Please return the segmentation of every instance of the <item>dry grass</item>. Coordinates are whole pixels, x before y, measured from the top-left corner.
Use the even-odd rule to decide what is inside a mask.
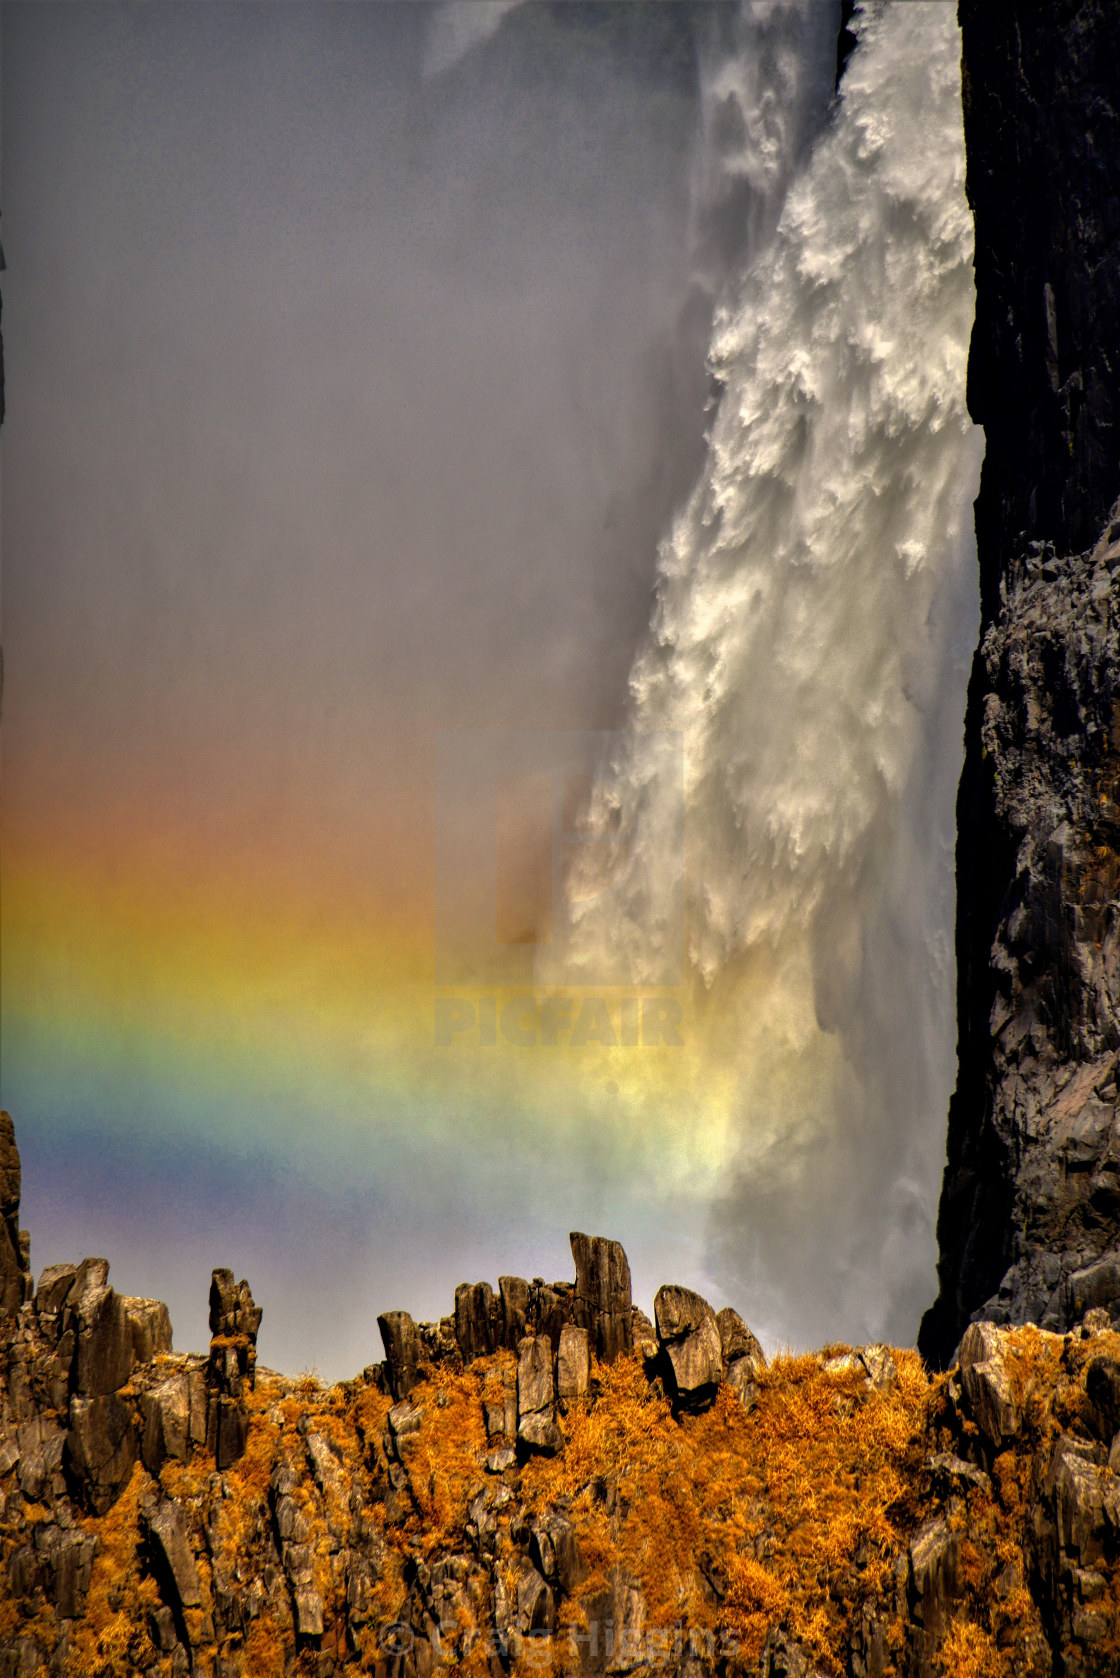
[[[144,1488],[152,1486],[148,1475],[137,1465],[124,1492],[105,1516],[83,1520],[82,1526],[100,1539],[100,1548],[94,1563],[85,1617],[76,1623],[66,1672],[86,1678],[132,1678],[139,1667],[139,1656],[152,1650],[147,1628],[147,1615],[161,1604],[155,1581],[144,1571],[139,1554],[139,1501]]]
[[[955,1619],[938,1653],[937,1659],[940,1672],[947,1678],[1009,1678],[1013,1669],[993,1643],[988,1633],[971,1620]]]
[[[802,1644],[821,1671],[840,1678],[856,1622],[872,1606],[897,1660],[905,1637],[894,1611],[895,1581],[912,1533],[938,1507],[923,1465],[931,1450],[961,1451],[975,1429],[952,1414],[945,1377],[931,1381],[915,1352],[894,1352],[898,1381],[889,1391],[869,1391],[859,1372],[828,1373],[819,1357],[779,1356],[759,1378],[757,1406],[746,1413],[726,1388],[706,1415],[676,1417],[635,1358],[594,1368],[594,1394],[559,1419],[566,1446],[557,1459],[533,1458],[505,1479],[515,1496],[500,1524],[496,1564],[515,1598],[520,1555],[508,1525],[511,1511],[528,1524],[561,1501],[576,1528],[585,1574],[575,1596],[561,1603],[560,1633],[585,1629],[596,1598],[633,1584],[645,1600],[648,1633],[716,1639],[748,1671],[775,1626]],[[197,1528],[205,1521],[216,1543],[215,1566],[232,1580],[259,1577],[271,1539],[270,1482],[277,1461],[291,1462],[324,1612],[324,1645],[348,1672],[373,1672],[379,1661],[378,1630],[406,1616],[412,1569],[450,1554],[471,1555],[465,1531],[471,1499],[501,1483],[485,1472],[484,1404],[501,1404],[516,1363],[503,1351],[462,1370],[440,1366],[410,1396],[424,1413],[420,1430],[399,1441],[407,1482],[392,1492],[382,1442],[392,1400],[365,1381],[325,1390],[316,1380],[263,1378],[248,1399],[251,1418],[246,1455],[224,1476],[228,1496],[212,1499],[212,1464],[202,1451],[188,1465],[168,1461],[158,1477]],[[974,1486],[948,1506],[959,1537],[959,1602],[935,1661],[943,1678],[1007,1678],[1032,1670],[1027,1645],[1044,1642],[1041,1621],[1030,1591],[1030,1519],[1058,1430],[1084,1431],[1093,1420],[1084,1391],[1084,1369],[1095,1355],[1120,1356],[1120,1334],[1065,1340],[1025,1328],[1008,1342],[1007,1363],[1022,1419],[1021,1435],[991,1463],[989,1491]],[[75,1626],[67,1672],[78,1678],[126,1678],[152,1655],[146,1621],[160,1599],[139,1553],[139,1497],[152,1482],[140,1467],[109,1515],[82,1524],[101,1539],[85,1618]],[[312,1656],[296,1656],[287,1590],[223,1650],[240,1649],[247,1678],[301,1674]],[[469,1678],[489,1673],[492,1602],[484,1575],[466,1579],[443,1640],[452,1670]],[[345,1570],[339,1556],[355,1519],[363,1523],[372,1557],[370,1623],[355,1633],[358,1654],[346,1653]],[[54,1610],[0,1602],[0,1637],[28,1631],[49,1648],[58,1632]],[[346,1494],[315,1486],[307,1456],[307,1432],[322,1434],[338,1459]],[[570,1665],[563,1635],[550,1647],[527,1644],[513,1655],[514,1678]],[[1095,1607],[1120,1628],[1120,1569],[1112,1566]],[[203,1610],[191,1612],[191,1631],[198,1637],[211,1606],[210,1564],[200,1557]],[[1096,1647],[1120,1670],[1120,1629]],[[24,1506],[23,1533],[49,1512]],[[198,1672],[211,1670],[213,1646],[199,1655]],[[16,1536],[4,1528],[2,1566]]]
[[[679,1625],[733,1636],[748,1661],[756,1658],[772,1624],[781,1623],[830,1671],[841,1671],[853,1617],[861,1603],[879,1592],[902,1545],[923,1450],[928,1380],[916,1353],[896,1353],[900,1380],[893,1391],[866,1393],[861,1376],[827,1374],[815,1357],[779,1357],[760,1379],[759,1405],[746,1414],[726,1388],[707,1415],[674,1420],[666,1402],[651,1390],[637,1361],[626,1359],[595,1372],[604,1389],[596,1405],[577,1407],[563,1423],[568,1445],[562,1458],[530,1464],[522,1485],[536,1507],[567,1496],[591,1573],[585,1592],[605,1588],[620,1567],[640,1584],[654,1627]],[[606,1478],[629,1511],[622,1523],[612,1522],[594,1483]]]

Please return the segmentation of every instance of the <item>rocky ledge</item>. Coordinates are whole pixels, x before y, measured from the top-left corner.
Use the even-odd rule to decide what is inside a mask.
[[[0,1320],[0,1678],[283,1677],[297,1674],[432,1678],[432,1673],[757,1675],[761,1678],[939,1678],[943,1674],[1103,1675],[1120,1670],[1120,1334],[1098,1308],[1071,1334],[973,1324],[950,1373],[931,1379],[918,1354],[874,1345],[767,1359],[741,1316],[678,1286],[660,1288],[650,1318],[633,1305],[626,1255],[615,1241],[573,1233],[573,1281],[509,1278],[457,1288],[453,1313],[435,1325],[392,1311],[378,1319],[385,1358],[330,1389],[257,1366],[260,1313],[247,1284],[218,1269],[211,1280],[209,1354],[175,1354],[165,1306],[116,1294],[103,1259],[48,1266],[33,1289],[19,1217],[19,1158],[8,1117],[0,1118],[6,1304]]]

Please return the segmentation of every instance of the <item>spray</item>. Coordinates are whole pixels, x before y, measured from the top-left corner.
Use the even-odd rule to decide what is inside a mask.
[[[933,1284],[933,1222],[953,1064],[952,842],[967,662],[977,620],[970,516],[981,446],[965,408],[965,366],[973,306],[971,223],[965,198],[958,31],[952,9],[935,2],[867,8],[831,121],[801,163],[791,126],[784,158],[769,158],[777,226],[760,209],[742,279],[718,310],[709,360],[721,390],[701,479],[660,549],[652,628],[631,672],[628,729],[600,769],[587,819],[599,831],[626,813],[634,837],[607,916],[577,879],[568,901],[569,944],[593,971],[608,949],[640,984],[663,964],[662,933],[680,877],[662,863],[667,803],[642,740],[661,730],[680,733],[685,755],[687,967],[701,1040],[685,1126],[716,1098],[725,1106],[724,1146],[711,1157],[710,1274],[772,1339],[911,1337]],[[770,99],[773,83],[755,82],[757,99]]]

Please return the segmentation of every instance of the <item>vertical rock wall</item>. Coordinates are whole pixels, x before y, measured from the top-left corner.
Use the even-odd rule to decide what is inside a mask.
[[[972,1316],[1064,1328],[1094,1304],[1120,1315],[1120,1134],[1116,1122],[1118,1007],[1117,893],[1120,882],[1120,521],[1120,295],[1120,10],[1109,0],[1020,8],[1001,0],[961,0],[968,190],[976,225],[977,312],[969,366],[969,410],[986,431],[986,456],[976,511],[983,623],[969,691],[965,765],[957,808],[959,1081],[950,1111],[947,1166],[939,1217],[940,1295],[923,1322],[919,1345],[932,1360],[945,1364]]]

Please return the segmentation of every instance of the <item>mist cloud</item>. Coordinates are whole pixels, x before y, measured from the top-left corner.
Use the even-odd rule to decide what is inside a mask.
[[[652,730],[680,730],[686,752],[688,953],[704,1037],[688,1123],[728,1121],[723,1145],[712,1144],[713,1272],[764,1334],[814,1344],[829,1336],[911,1338],[933,1282],[933,1221],[952,1068],[952,829],[967,662],[975,631],[975,572],[969,512],[979,464],[978,440],[965,411],[965,365],[974,303],[959,96],[959,43],[953,14],[935,3],[868,13],[833,123],[790,186],[775,234],[758,249],[740,292],[721,310],[712,356],[724,386],[701,481],[661,551],[653,632],[631,675],[633,743],[615,746],[590,814],[637,810],[638,842],[607,922],[592,902],[571,904],[572,925],[592,968],[604,943],[627,948],[636,980],[656,965],[679,866],[660,842],[662,787],[640,737]]]

